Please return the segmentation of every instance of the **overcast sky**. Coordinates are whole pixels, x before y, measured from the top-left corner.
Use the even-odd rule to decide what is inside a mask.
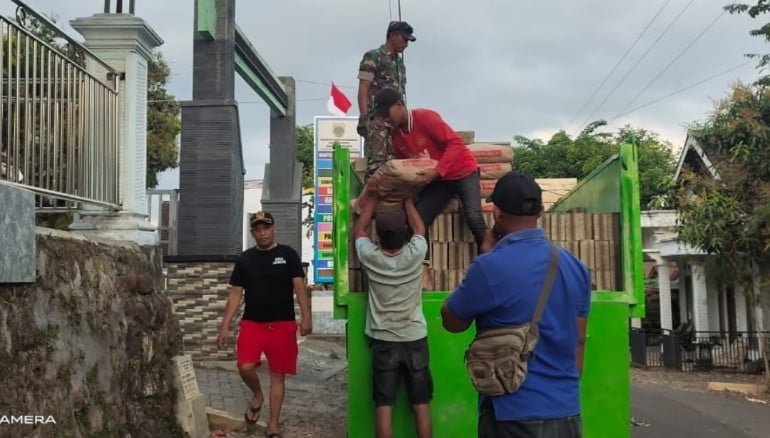
[[[414,26],[417,41],[406,50],[408,105],[436,109],[456,130],[475,130],[477,140],[510,140],[514,134],[546,139],[562,128],[575,135],[598,105],[670,25],[669,30],[590,120],[614,117],[719,15],[725,0],[552,0],[548,2],[513,0],[402,0],[403,18]],[[235,19],[276,74],[297,78],[298,124],[311,123],[314,115],[325,115],[329,87],[300,81],[329,82],[334,79],[355,102],[358,64],[363,53],[382,44],[389,17],[388,0],[288,0],[272,1],[238,0]],[[747,34],[760,24],[745,16],[723,15],[629,108],[633,109],[745,62],[744,53],[767,50],[760,39]],[[662,101],[613,120],[607,130],[628,124],[656,131],[679,148],[683,142],[688,124],[704,118],[715,100],[724,96],[731,84],[738,80],[749,82],[756,78],[754,62]],[[171,66],[170,92],[183,101],[192,97],[193,0],[136,0],[136,13],[150,24],[166,42],[160,49]],[[241,129],[248,179],[261,179],[268,154],[268,109],[240,79],[236,87],[236,99],[240,101]],[[72,36],[78,34],[66,24],[72,19],[102,11],[103,0],[27,0],[35,9],[54,14]],[[664,4],[665,8],[577,120],[572,122],[586,100]],[[162,174],[160,188],[178,187],[178,170]],[[12,17],[14,8],[10,0],[0,0],[0,13]]]

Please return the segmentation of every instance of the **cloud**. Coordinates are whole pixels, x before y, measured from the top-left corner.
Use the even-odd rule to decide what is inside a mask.
[[[473,3],[457,0],[402,0],[404,18],[413,25],[418,39],[406,52],[409,105],[436,109],[458,130],[475,130],[478,139],[508,140],[515,134],[547,137],[562,128],[573,134],[583,129],[581,123],[689,1],[672,0],[578,121],[570,124],[579,108],[660,7],[664,0],[631,0],[611,2],[596,0],[553,0],[549,2],[494,0]],[[239,0],[236,7],[237,22],[277,74],[293,76],[297,79],[355,85],[358,64],[364,52],[382,43],[389,18],[388,1],[332,0],[321,1],[289,0],[267,3]],[[745,16],[725,15],[633,105],[645,104],[744,61],[743,53],[764,51],[762,40],[748,36],[748,31],[762,24]],[[723,97],[734,80],[752,81],[757,73],[749,66],[611,122],[610,129],[629,124],[655,131],[674,143],[682,143],[689,123],[704,118],[712,106],[712,100]],[[718,14],[725,3],[721,0],[699,0],[688,10],[592,119],[612,118]],[[167,41],[161,49],[173,68],[169,88],[179,99],[191,98],[192,73],[193,1],[152,2],[139,0],[136,11]],[[263,104],[241,105],[241,126],[249,178],[261,176],[268,153],[268,113]],[[313,116],[325,114],[325,102],[308,100],[328,97],[328,86],[297,82],[298,123],[311,123]],[[53,0],[34,0],[33,5],[43,11],[55,10],[61,22],[98,12],[99,2],[80,0],[64,3]],[[239,86],[235,97],[243,102],[260,99],[247,87]],[[176,184],[175,172],[162,176],[162,184]],[[352,101],[356,90],[345,89]],[[13,15],[6,6],[1,12]]]

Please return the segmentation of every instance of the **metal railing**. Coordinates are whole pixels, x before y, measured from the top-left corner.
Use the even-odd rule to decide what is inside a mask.
[[[95,60],[110,76],[103,81],[88,73],[82,64],[93,55],[79,50],[73,45],[63,46],[56,42],[56,34],[39,22],[31,30],[17,22],[0,15],[0,66],[2,73],[0,80],[0,181],[22,186],[38,193],[38,209],[72,209],[79,203],[91,203],[116,208],[121,204],[119,188],[118,111],[118,75],[101,60]]]
[[[673,332],[657,330],[641,330],[633,329],[631,333],[631,355],[633,364],[649,367],[665,367],[682,371],[706,371],[717,370],[747,373],[760,373],[764,370],[763,351],[767,354],[770,347],[770,332],[715,332]],[[760,348],[761,342],[765,342],[764,349]]]
[[[177,255],[177,216],[179,197],[179,189],[165,190],[156,190],[152,189],[147,191],[148,199],[148,220],[156,226],[160,244],[164,255]]]

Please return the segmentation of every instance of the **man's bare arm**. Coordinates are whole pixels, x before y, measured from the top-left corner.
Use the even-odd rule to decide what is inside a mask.
[[[238,286],[232,286],[226,303],[225,311],[223,319],[222,326],[229,328],[233,318],[241,302],[241,299],[243,295],[243,288]]]
[[[305,288],[304,278],[300,277],[293,277],[293,285],[294,291],[300,310],[301,315],[300,334],[304,336],[312,332],[312,315],[310,309],[309,298]]]
[[[229,335],[230,326],[233,318],[241,302],[243,295],[243,288],[239,286],[232,286],[228,297],[222,322],[217,340],[217,344],[220,349],[222,349],[226,346]]]
[[[416,208],[413,198],[409,198],[405,200],[405,207],[407,215],[408,223],[414,235],[425,236],[426,232],[426,228],[424,223]]]
[[[366,116],[368,112],[368,93],[372,82],[370,81],[361,79],[359,82],[358,94],[359,114],[362,116]]]
[[[370,202],[366,202],[362,207],[361,215],[359,217],[356,222],[354,231],[354,235],[356,238],[361,235],[367,235],[369,226],[376,206],[376,200],[371,200]]]
[[[471,323],[463,320],[454,314],[448,306],[447,301],[444,301],[441,308],[442,323],[444,328],[448,331],[454,333],[464,332],[470,327]]]
[[[583,317],[577,318],[578,338],[578,343],[576,351],[576,365],[579,373],[582,374],[583,369],[584,355],[584,350],[586,335],[587,318]]]

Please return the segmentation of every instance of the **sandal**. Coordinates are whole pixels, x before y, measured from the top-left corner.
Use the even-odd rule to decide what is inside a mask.
[[[259,419],[261,410],[263,405],[256,407],[252,404],[253,398],[249,403],[247,410],[244,414],[245,421],[249,424],[253,425],[257,423]],[[250,414],[251,416],[253,418],[250,418]],[[263,403],[264,405],[264,400]]]

